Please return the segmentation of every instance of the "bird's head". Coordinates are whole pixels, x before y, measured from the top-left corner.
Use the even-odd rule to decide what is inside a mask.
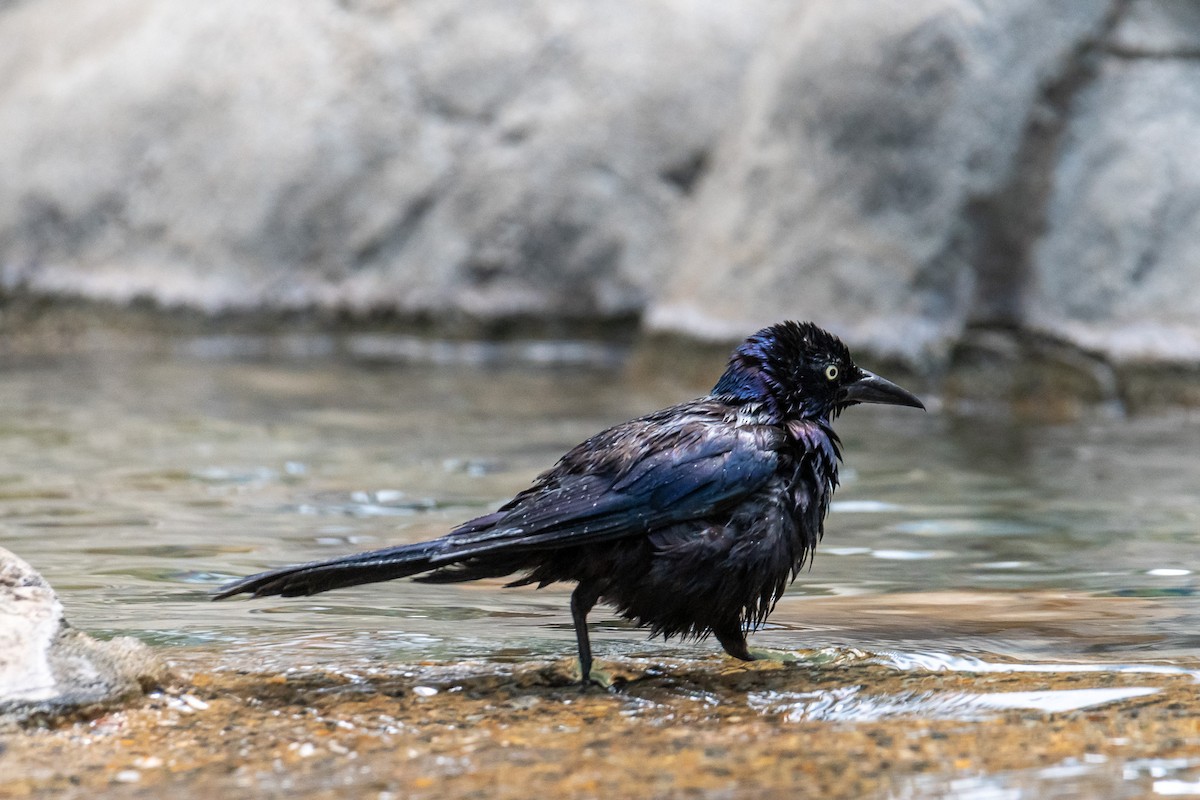
[[[838,337],[813,324],[787,321],[765,328],[752,335],[735,349],[725,372],[711,393],[740,403],[761,403],[782,419],[811,419],[827,421],[848,407],[860,403],[877,403],[925,408],[917,397],[893,383],[855,365],[846,346]]]

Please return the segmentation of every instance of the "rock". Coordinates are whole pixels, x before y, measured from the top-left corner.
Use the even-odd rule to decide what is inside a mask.
[[[1188,58],[1200,57],[1200,4],[1192,0],[1132,0],[1124,12],[1111,38],[1110,49],[1125,56],[1177,57]]]
[[[31,566],[9,551],[0,547],[0,725],[34,716],[58,716],[78,709],[115,704],[141,694],[143,687],[164,682],[166,669],[143,644],[126,637],[101,642],[69,626],[64,618],[61,603],[52,588]]]
[[[744,65],[773,16],[772,0],[727,4],[718,0],[505,2],[356,0],[341,3],[219,0],[198,4],[119,0],[84,9],[70,0],[29,0],[0,8],[0,175],[0,284],[9,290],[127,302],[140,299],[207,310],[322,308],[495,319],[540,315],[559,318],[618,319],[639,311],[672,250],[674,217],[706,164],[706,154],[729,115]]]
[[[726,343],[781,318],[810,318],[841,333],[855,349],[941,374],[980,330],[1046,338],[1043,354],[1070,345],[1109,366],[1194,364],[1200,353],[1195,286],[1198,246],[1191,236],[1200,195],[1191,145],[1200,135],[1200,4],[1192,0],[1087,0],[1061,5],[1022,0],[877,0],[588,2],[584,0],[377,0],[175,3],[123,0],[81,5],[67,0],[0,0],[0,294],[7,299],[68,297],[224,312],[320,311],[367,319],[377,312],[442,333],[501,333],[508,322],[587,323],[591,330],[640,318],[648,331]]]
[[[1028,324],[1119,363],[1156,361],[1193,362],[1200,358],[1200,201],[1200,164],[1195,157],[1196,142],[1200,139],[1200,60],[1133,60],[1107,58],[1097,78],[1078,99],[1053,177],[1053,191],[1047,209],[1046,232],[1036,251],[1028,300]]]
[[[56,682],[49,661],[50,648],[63,622],[63,609],[54,591],[28,564],[7,550],[0,550],[0,703],[41,701],[54,697]]]
[[[647,316],[650,328],[727,339],[782,317],[813,318],[842,334],[852,344],[918,363],[943,356],[972,314],[978,277],[974,272],[990,221],[974,217],[991,199],[1008,190],[1044,85],[1070,68],[1078,48],[1103,29],[1109,4],[1095,0],[1054,7],[1032,0],[979,4],[962,0],[924,0],[881,4],[872,0],[820,0],[801,4],[779,28],[751,68],[736,126],[721,143],[693,211],[683,224],[683,247]]]

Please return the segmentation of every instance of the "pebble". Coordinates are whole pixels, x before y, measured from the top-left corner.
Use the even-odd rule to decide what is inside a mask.
[[[180,698],[186,705],[195,710],[207,710],[210,706],[208,703],[190,694],[183,694]]]

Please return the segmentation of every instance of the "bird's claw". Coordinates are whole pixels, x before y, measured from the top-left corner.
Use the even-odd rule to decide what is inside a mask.
[[[585,691],[594,686],[607,691],[613,688],[617,683],[621,682],[617,677],[604,670],[593,668],[590,672],[588,676],[580,681],[581,689]]]
[[[791,651],[778,650],[766,648],[751,648],[747,651],[753,656],[754,660],[773,661],[777,662],[790,663],[798,662],[803,660],[798,653]]]
[[[581,692],[585,692],[594,687],[607,691],[610,691],[626,682],[627,678],[623,675],[618,674],[615,670],[608,670],[593,666],[587,675],[580,677],[579,684]]]

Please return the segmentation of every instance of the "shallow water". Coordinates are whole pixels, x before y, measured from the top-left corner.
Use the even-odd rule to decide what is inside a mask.
[[[331,357],[264,360],[230,358],[223,357],[98,355],[5,364],[1,384],[0,537],[56,585],[77,625],[101,633],[129,633],[152,643],[211,645],[226,653],[316,654],[331,648],[339,659],[382,655],[399,660],[568,654],[572,643],[565,588],[506,590],[490,585],[430,586],[399,582],[292,600],[206,603],[206,593],[229,578],[277,565],[431,537],[504,501],[573,444],[602,427],[696,394],[667,381],[634,384],[618,366],[552,368],[508,350],[497,366],[451,353],[447,365],[342,363]],[[1200,530],[1200,425],[1195,418],[1099,419],[1054,426],[870,407],[851,410],[839,422],[847,463],[816,563],[796,582],[755,644],[783,649],[842,645],[911,652],[1160,658],[1191,654],[1197,645],[1196,548]],[[678,655],[709,653],[711,644],[654,643],[600,611],[594,615],[600,652]],[[876,614],[847,621],[869,606]]]
[[[431,537],[499,505],[577,441],[606,426],[703,392],[666,377],[633,379],[618,351],[584,345],[419,345],[382,339],[354,358],[338,358],[335,348],[298,348],[289,356],[267,358],[234,340],[192,341],[153,356],[116,352],[0,363],[0,542],[30,561],[59,591],[73,624],[100,635],[129,634],[198,662],[268,671],[470,661],[478,668],[574,655],[566,587],[502,589],[499,582],[440,586],[396,582],[299,599],[208,603],[209,592],[229,579],[274,566]],[[792,651],[810,665],[881,665],[886,675],[1104,672],[1121,685],[1044,690],[1023,683],[1002,694],[973,687],[879,693],[869,684],[749,693],[740,701],[747,709],[798,723],[870,720],[910,714],[929,719],[979,719],[1008,708],[1056,714],[1155,694],[1159,679],[1195,676],[1198,620],[1196,547],[1200,529],[1200,418],[1183,414],[1129,420],[1105,414],[1068,424],[870,407],[850,410],[838,423],[846,457],[843,479],[814,564],[793,586],[752,646]],[[712,669],[715,644],[654,641],[598,608],[592,638],[600,658],[665,660]],[[1040,771],[981,777],[977,785],[913,783],[911,796],[1037,796]],[[1121,771],[1115,764],[1081,763],[1079,789]],[[1158,777],[1184,786],[1195,763]]]

